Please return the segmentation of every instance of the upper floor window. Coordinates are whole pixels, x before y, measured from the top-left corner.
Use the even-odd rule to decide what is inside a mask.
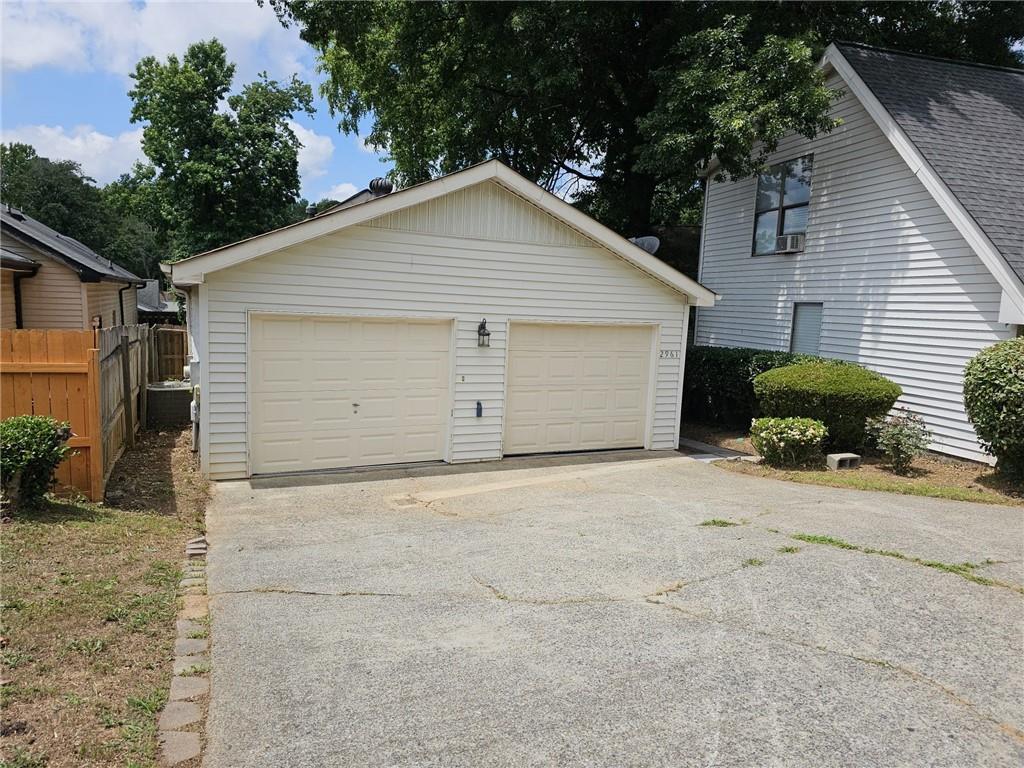
[[[753,246],[754,255],[774,254],[779,251],[778,239],[785,235],[804,235],[807,227],[813,155],[808,155],[772,166],[758,175]]]

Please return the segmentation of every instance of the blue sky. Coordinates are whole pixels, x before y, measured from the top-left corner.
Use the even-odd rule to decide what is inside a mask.
[[[229,59],[237,64],[235,86],[239,87],[265,69],[273,78],[284,79],[294,73],[317,89],[323,78],[315,69],[314,51],[299,39],[297,30],[282,27],[269,7],[259,7],[255,0],[208,2],[169,0],[142,2],[23,2],[4,0],[0,8],[0,42],[2,49],[2,94],[0,98],[0,138],[3,142],[20,141],[31,143],[42,156],[79,161],[87,174],[104,184],[127,170],[140,157],[141,125],[130,123],[129,74],[142,56],[182,54],[189,43],[216,36],[226,46]],[[297,115],[295,129],[305,146],[299,156],[303,196],[312,199],[347,196],[390,168],[380,155],[364,147],[360,137],[342,134],[317,92],[315,116]]]

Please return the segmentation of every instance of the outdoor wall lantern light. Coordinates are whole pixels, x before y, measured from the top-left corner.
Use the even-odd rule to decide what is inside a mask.
[[[478,327],[478,347],[490,347],[490,332],[487,328],[485,317],[480,323]]]

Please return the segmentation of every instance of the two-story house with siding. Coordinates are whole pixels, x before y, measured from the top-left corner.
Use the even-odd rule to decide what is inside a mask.
[[[899,382],[905,393],[898,404],[922,416],[933,435],[933,450],[964,458],[990,461],[979,445],[963,408],[963,366],[982,348],[1020,333],[1024,323],[1024,70],[970,64],[840,42],[829,47],[822,62],[829,86],[838,92],[832,108],[840,126],[811,140],[795,134],[782,140],[757,178],[707,183],[699,281],[721,295],[715,306],[696,310],[695,344],[790,350],[855,361]]]

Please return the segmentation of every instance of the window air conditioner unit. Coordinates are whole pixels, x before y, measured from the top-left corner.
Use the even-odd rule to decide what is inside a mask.
[[[792,234],[776,237],[775,253],[793,253],[802,252],[804,249],[805,234]]]

